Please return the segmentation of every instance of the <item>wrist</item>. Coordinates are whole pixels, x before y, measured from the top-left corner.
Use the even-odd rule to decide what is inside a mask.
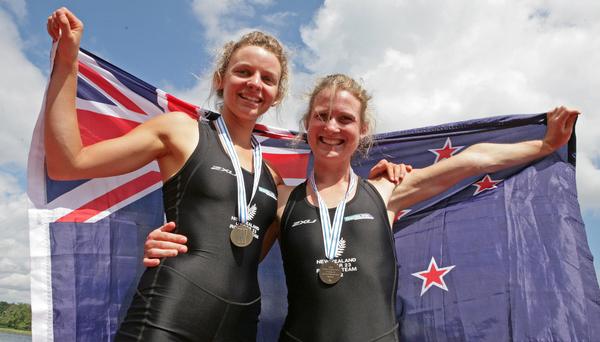
[[[56,58],[54,62],[53,73],[74,74],[76,75],[78,71],[78,62],[77,58],[66,60],[65,60],[61,58]]]
[[[555,146],[545,141],[542,141],[541,144],[540,150],[541,154],[545,156],[550,154],[554,152],[558,147],[559,146]]]

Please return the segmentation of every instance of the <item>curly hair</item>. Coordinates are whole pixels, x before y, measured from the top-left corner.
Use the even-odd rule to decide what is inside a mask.
[[[223,79],[232,56],[238,49],[248,46],[255,46],[260,47],[274,54],[278,60],[281,66],[281,73],[278,85],[278,92],[275,101],[280,102],[286,95],[288,88],[288,80],[289,76],[288,67],[288,57],[282,44],[274,37],[259,31],[254,31],[243,35],[237,42],[231,41],[226,43],[217,55],[215,70],[213,74],[213,80],[211,88],[211,94],[216,94],[219,99],[223,99],[223,89],[215,89],[215,85],[219,83]]]

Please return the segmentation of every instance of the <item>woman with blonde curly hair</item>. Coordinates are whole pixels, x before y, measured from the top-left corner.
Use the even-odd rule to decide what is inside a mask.
[[[53,179],[80,179],[111,176],[133,171],[154,160],[158,162],[163,181],[163,195],[166,214],[169,220],[177,222],[179,231],[188,236],[190,252],[179,258],[170,259],[143,274],[133,301],[116,337],[117,341],[133,340],[141,341],[192,340],[254,341],[260,305],[260,295],[257,278],[257,267],[265,233],[272,222],[276,211],[276,184],[282,182],[263,161],[258,142],[252,136],[253,127],[260,116],[284,98],[288,77],[287,58],[281,44],[272,36],[259,32],[253,32],[225,45],[213,77],[213,90],[221,100],[220,118],[210,122],[195,119],[182,112],[173,112],[154,117],[123,136],[83,147],[79,133],[75,106],[78,68],[77,57],[83,29],[83,23],[65,7],[52,13],[48,20],[48,31],[53,40],[58,42],[45,108],[45,139],[48,174]]]

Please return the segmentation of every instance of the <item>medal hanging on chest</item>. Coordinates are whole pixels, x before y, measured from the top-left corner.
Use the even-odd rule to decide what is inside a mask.
[[[314,177],[314,171],[310,174],[309,182],[317,198],[318,203],[323,239],[325,254],[327,261],[320,265],[318,274],[321,281],[326,284],[331,285],[335,284],[342,278],[342,271],[338,264],[333,261],[336,256],[341,235],[341,231],[344,218],[345,209],[349,194],[353,191],[357,182],[357,177],[354,172],[350,169],[350,181],[343,199],[338,205],[334,214],[333,223],[330,219],[329,211],[326,204],[319,194]]]
[[[239,160],[229,133],[224,121],[222,117],[218,117],[215,121],[220,140],[232,163],[234,168],[237,186],[237,207],[238,221],[230,232],[230,239],[231,243],[238,247],[244,247],[248,246],[252,243],[254,233],[252,228],[248,223],[248,207],[252,200],[257,190],[260,179],[262,167],[262,157],[261,148],[259,143],[254,136],[250,137],[253,150],[253,161],[254,173],[251,197],[249,201],[246,200],[246,193],[243,175]]]

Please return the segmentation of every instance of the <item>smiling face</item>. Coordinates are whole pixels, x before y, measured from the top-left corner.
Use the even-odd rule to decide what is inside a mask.
[[[273,105],[278,95],[279,85],[282,70],[278,58],[271,52],[261,47],[255,46],[244,46],[235,51],[232,55],[222,78],[216,81],[215,88],[223,93],[223,115],[234,115],[237,119],[254,121]]]
[[[361,121],[361,102],[350,92],[346,90],[339,90],[335,91],[331,88],[325,88],[317,94],[312,102],[312,107],[310,111],[310,115],[306,123],[308,136],[308,142],[315,157],[316,161],[324,160],[322,158],[341,160],[350,160],[357,148],[361,138],[365,135],[366,131],[364,126]]]

